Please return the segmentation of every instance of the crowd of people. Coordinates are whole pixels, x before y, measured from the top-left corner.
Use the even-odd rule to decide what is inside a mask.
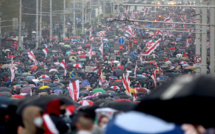
[[[128,19],[154,21],[156,14],[153,7],[146,7],[140,10],[127,11],[125,7],[118,15],[102,18],[103,23],[90,27],[86,35],[66,37],[62,40],[53,37],[51,42],[42,42],[37,50],[28,45],[24,45],[23,48],[18,48],[15,42],[14,47],[9,49],[5,45],[2,51],[0,75],[1,84],[0,91],[0,133],[3,134],[74,134],[139,134],[165,134],[170,133],[179,134],[183,133],[196,134],[201,134],[205,133],[207,127],[214,127],[209,123],[206,125],[200,121],[193,122],[183,118],[179,121],[171,120],[164,118],[165,113],[172,111],[170,107],[159,114],[159,110],[148,104],[154,104],[154,100],[161,100],[160,108],[170,100],[175,97],[170,97],[179,91],[186,84],[183,79],[190,84],[193,82],[189,79],[197,79],[196,85],[202,78],[192,78],[190,75],[195,73],[195,64],[193,58],[195,54],[195,35],[193,32],[193,25],[178,25],[173,22],[181,22],[193,23],[195,20],[195,9],[191,8],[168,8],[156,7],[156,12],[162,15],[161,20],[165,22],[172,22],[167,24],[159,23],[133,22]],[[213,77],[211,81],[206,81],[203,85],[209,84],[208,90],[212,88]],[[170,82],[178,76],[185,76],[175,82]],[[173,104],[177,104],[183,111],[183,106],[173,100]],[[196,88],[188,86],[189,91]],[[146,109],[157,109],[153,112]],[[188,112],[192,107],[186,107]],[[167,91],[172,93],[164,95]],[[175,88],[173,92],[168,90]],[[209,95],[214,92],[210,91]],[[174,106],[170,104],[168,106]]]

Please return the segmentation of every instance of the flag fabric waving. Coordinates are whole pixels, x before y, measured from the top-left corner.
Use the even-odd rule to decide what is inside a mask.
[[[186,47],[187,47],[191,46],[189,44],[189,39],[187,39],[186,42]]]
[[[103,86],[103,83],[102,72],[101,72],[99,80],[99,85],[102,86]]]
[[[142,53],[142,56],[148,56],[149,55],[160,45],[161,39],[158,39],[158,40],[154,42],[152,46],[150,48],[149,47],[147,51]]]
[[[66,76],[67,72],[67,67],[66,66],[65,59],[61,62],[60,66],[64,68],[64,76]]]
[[[157,69],[153,72],[152,76],[151,76],[154,81],[155,87],[157,87],[157,82],[156,73],[157,73],[161,71],[161,69]]]
[[[103,44],[101,44],[101,47],[100,45],[99,49],[101,53],[101,57],[103,57]]]
[[[127,29],[126,28],[126,33],[130,35],[130,36],[134,36],[135,34],[133,30],[130,25],[129,25]]]
[[[129,79],[126,73],[124,73],[123,76],[123,80],[122,80],[124,88],[126,89],[127,93],[131,96],[129,85]]]
[[[143,58],[141,54],[140,57],[141,65],[143,62]]]
[[[137,63],[136,61],[134,72],[134,76],[136,76],[137,64]]]
[[[11,70],[10,68],[11,74],[11,82],[13,82],[15,78],[15,68],[13,64],[14,64],[13,59],[13,58],[12,56],[11,63]]]
[[[33,51],[28,50],[28,57],[36,64],[34,65],[38,65],[38,63],[33,52]]]
[[[43,50],[43,51],[45,55],[46,58],[47,56],[47,44],[44,49]]]
[[[90,29],[90,33],[89,40],[91,41],[95,40],[94,39],[92,35],[93,30],[92,27],[92,25]]]
[[[75,80],[77,81],[71,82],[69,84],[69,93],[71,98],[75,101],[77,101],[79,97],[79,91],[80,89],[79,84],[79,80]]]

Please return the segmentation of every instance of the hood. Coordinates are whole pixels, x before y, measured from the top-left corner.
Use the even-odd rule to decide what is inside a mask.
[[[60,115],[60,109],[61,103],[59,99],[55,99],[57,100],[53,100],[47,104],[46,109],[47,113],[50,114]]]
[[[32,134],[36,133],[37,128],[36,127],[34,124],[34,120],[37,115],[42,112],[42,109],[36,106],[29,106],[25,108],[23,112],[22,117],[25,128],[22,134]]]

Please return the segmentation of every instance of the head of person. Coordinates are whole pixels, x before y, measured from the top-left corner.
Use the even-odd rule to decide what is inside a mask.
[[[79,131],[87,131],[91,132],[93,128],[94,124],[94,122],[92,118],[87,114],[80,114],[76,123],[76,127],[78,130]]]
[[[107,123],[109,122],[109,118],[107,116],[103,115],[99,118],[98,122],[98,126],[104,128],[102,127],[106,127]]]
[[[22,132],[20,133],[25,134],[29,134],[27,133],[35,134],[41,132],[43,132],[43,124],[42,113],[42,109],[36,106],[29,106],[27,107],[23,110],[22,117],[24,125],[24,128]]]

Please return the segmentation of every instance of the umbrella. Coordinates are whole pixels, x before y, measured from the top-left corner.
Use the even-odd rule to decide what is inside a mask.
[[[42,108],[43,111],[46,112],[46,107],[49,102],[55,99],[59,99],[67,105],[72,105],[76,103],[72,101],[72,99],[66,96],[56,95],[50,95],[48,96],[32,97],[25,98],[22,103],[18,106],[17,111],[18,114],[21,115],[23,110],[26,106],[32,105],[35,106],[40,106],[38,107]]]
[[[68,38],[64,38],[65,41],[69,41],[69,39]]]
[[[79,55],[76,57],[85,58],[86,58],[86,55]]]
[[[206,127],[213,127],[215,124],[215,117],[214,115],[215,109],[205,110],[210,107],[215,101],[215,92],[214,87],[215,79],[213,76],[205,75],[198,75],[196,76],[187,76],[179,77],[171,82],[169,82],[158,89],[154,91],[142,101],[136,109],[136,110],[154,115],[163,119],[170,122],[174,122],[178,124],[188,123],[202,125]]]
[[[11,89],[6,87],[0,87],[0,92],[11,92]]]
[[[24,87],[19,91],[22,93],[30,93],[32,89],[30,88],[32,87]]]
[[[119,79],[115,76],[109,76],[109,79],[117,79],[115,80]]]
[[[82,68],[82,65],[80,64],[74,64],[73,67],[78,68]]]
[[[121,89],[117,86],[111,86],[111,88],[116,90],[119,89]]]
[[[56,37],[52,37],[51,39],[56,39]]]
[[[125,112],[133,110],[135,108],[136,104],[131,102],[123,101],[110,101],[104,106],[107,107],[112,108],[116,110]]]
[[[189,64],[185,61],[182,61],[178,64],[182,64],[180,65],[185,64]]]
[[[94,104],[92,101],[88,100],[83,100],[78,103],[81,104],[83,106],[95,105]]]
[[[48,86],[43,86],[38,89],[46,89],[51,87]]]
[[[145,88],[135,88],[138,93],[141,93],[139,92],[144,93],[150,93],[150,90],[149,90]]]
[[[159,134],[166,133],[179,134],[183,134],[185,133],[180,126],[173,123],[169,123],[164,121],[157,117],[147,114],[136,111],[132,111],[123,114],[119,114],[118,116],[109,122],[105,132],[105,134],[113,134],[116,132],[119,134]],[[131,103],[129,102],[122,102],[125,103]]]
[[[73,55],[77,53],[74,52],[70,52],[69,55]]]
[[[86,44],[85,47],[90,47],[90,44]]]
[[[101,89],[102,88],[98,88],[96,89],[95,89],[91,92],[93,93],[100,92],[105,93],[105,90]]]
[[[23,99],[25,97],[22,95],[13,95],[12,98],[19,99]]]
[[[8,58],[13,58],[11,57],[15,58],[17,56],[13,55],[9,55]]]

